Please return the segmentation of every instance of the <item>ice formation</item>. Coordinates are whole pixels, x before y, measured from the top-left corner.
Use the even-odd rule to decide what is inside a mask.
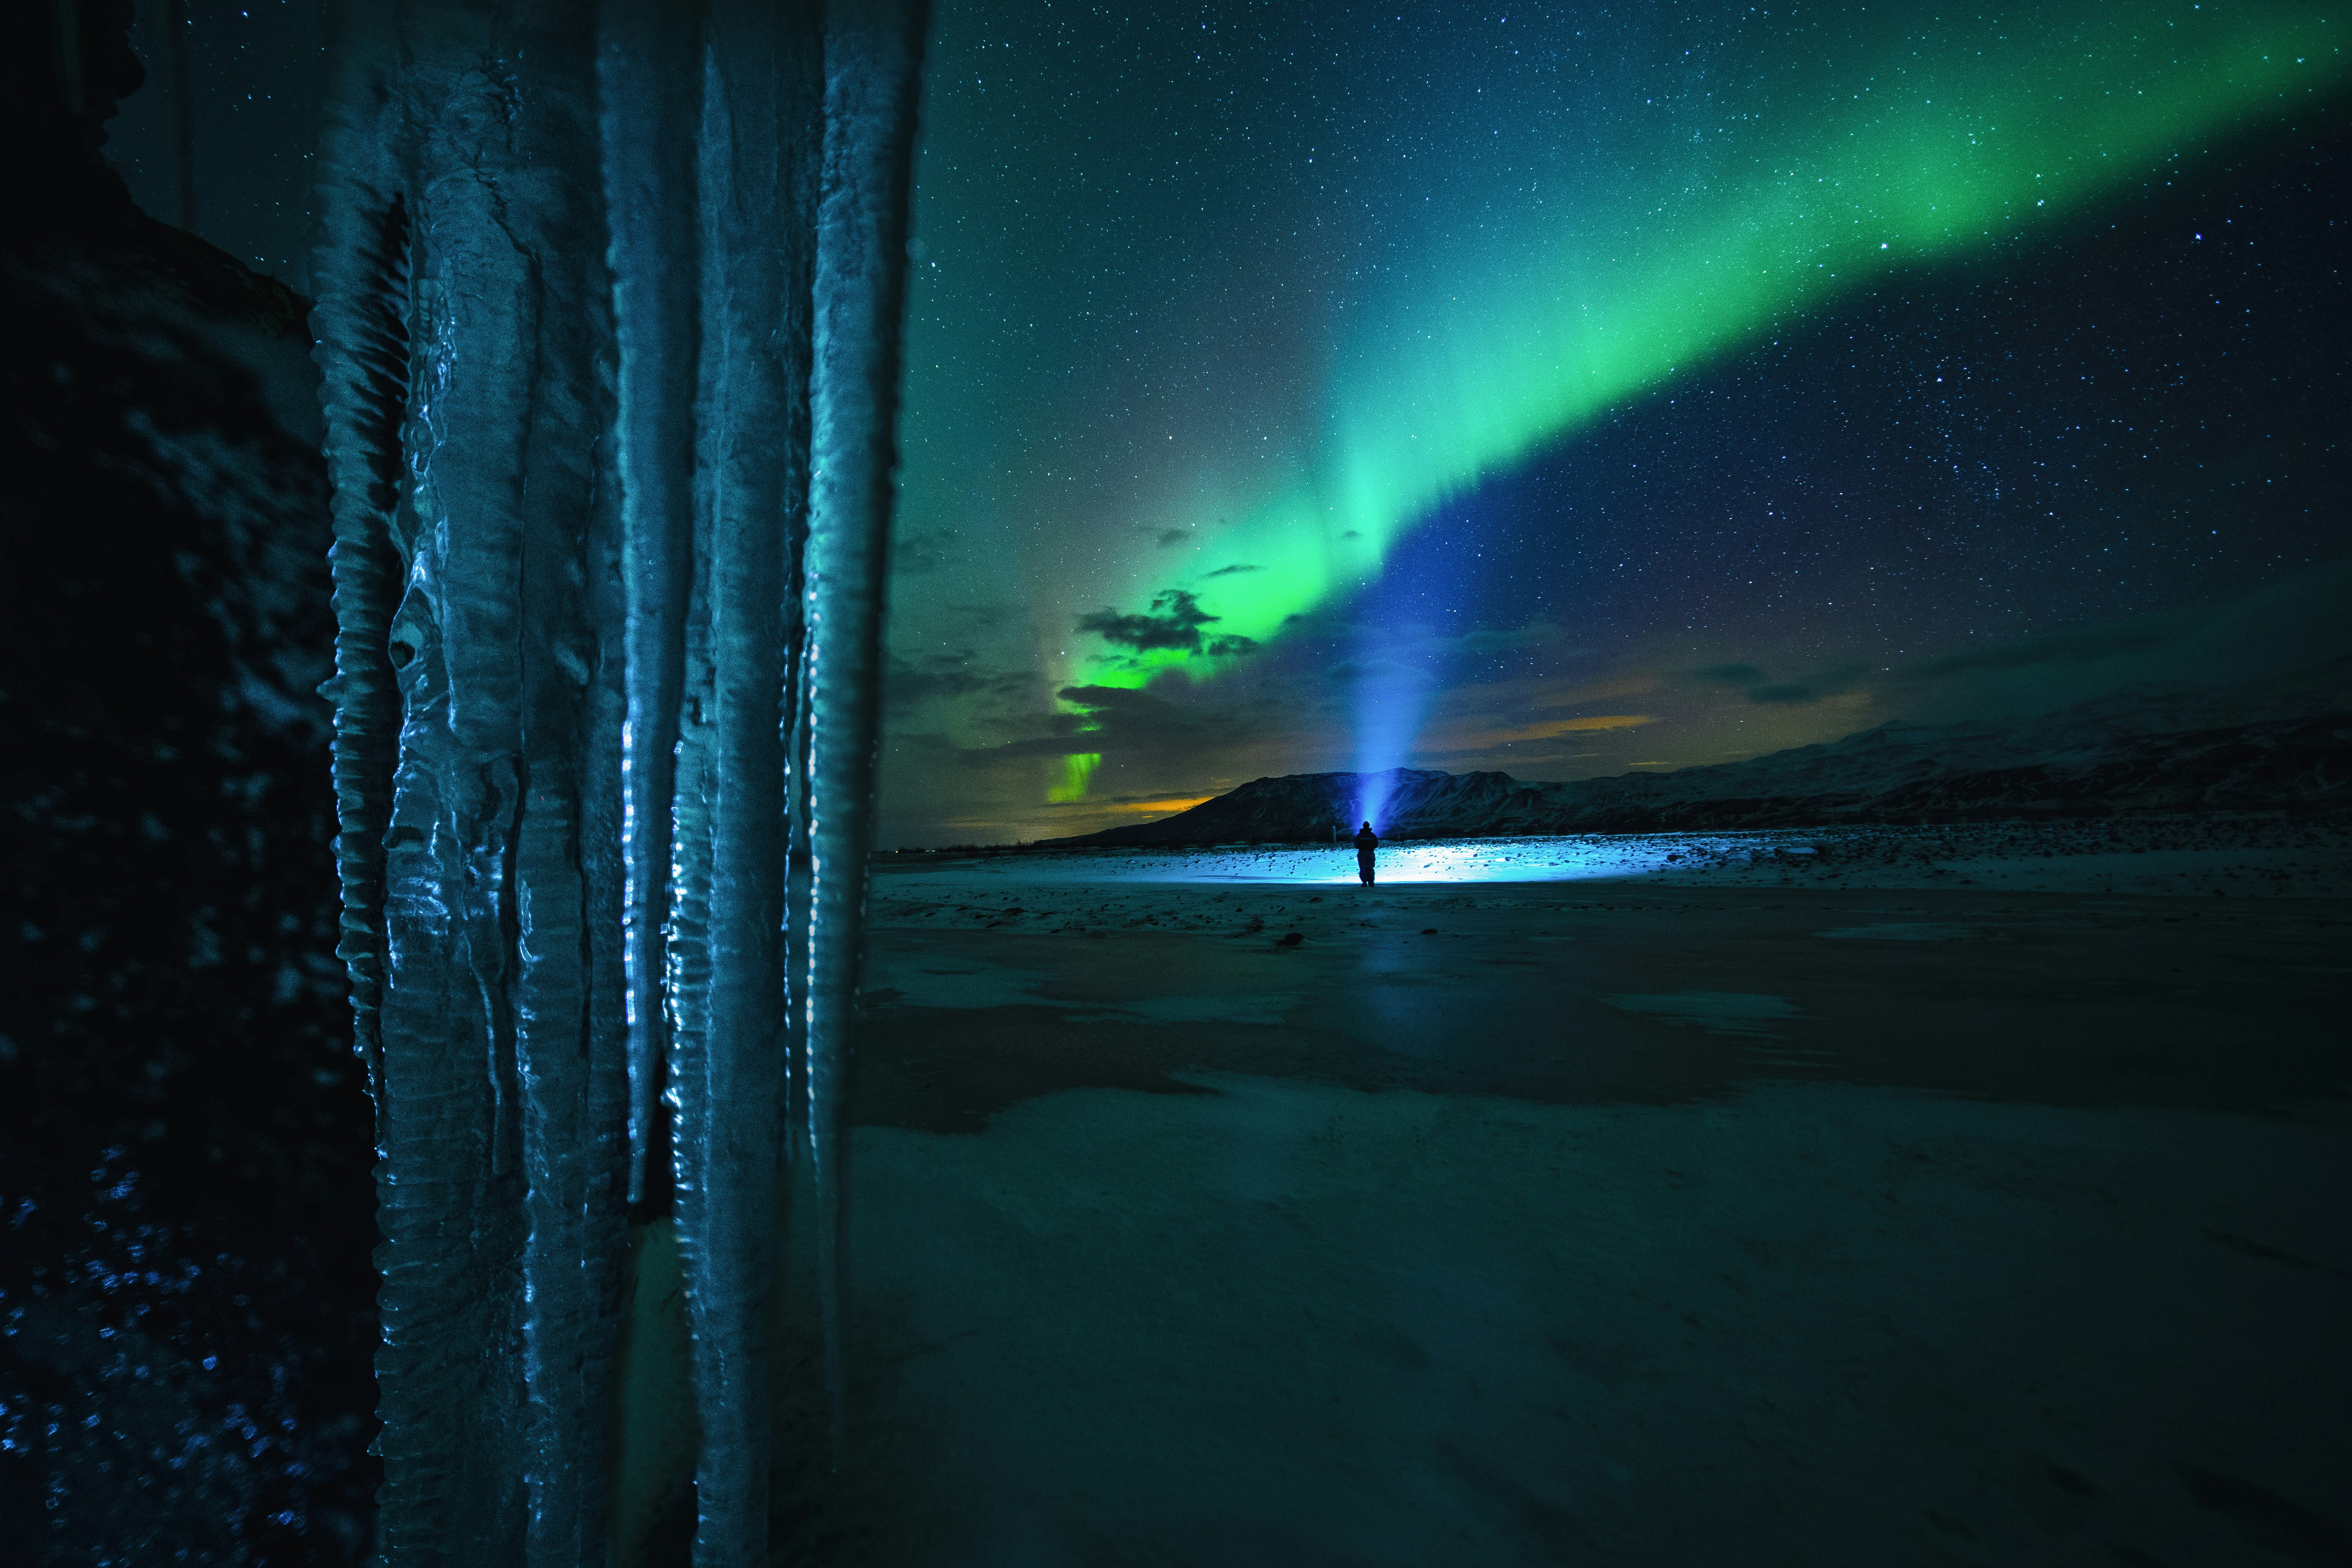
[[[861,921],[920,3],[605,0],[515,9],[405,0],[349,10],[322,151],[317,317],[335,495],[336,751],[342,943],[379,1112],[383,1488],[380,1542],[387,1563],[603,1561],[614,1354],[629,1219],[675,1205],[694,1328],[698,1564],[765,1562],[774,1420],[770,1346],[787,1191],[803,1210],[835,1365],[839,1089]]]

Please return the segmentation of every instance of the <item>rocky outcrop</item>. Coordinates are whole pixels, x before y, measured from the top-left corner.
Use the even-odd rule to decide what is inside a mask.
[[[304,300],[202,241],[141,213],[100,154],[101,123],[140,75],[123,38],[127,3],[0,9],[0,117],[11,154],[0,170],[0,1182],[12,1226],[0,1250],[0,1296],[17,1330],[0,1342],[0,1556],[27,1564],[163,1561],[355,1563],[367,1558],[373,1487],[372,1114],[356,1062],[336,942],[326,706],[313,689],[329,672],[326,485]]]

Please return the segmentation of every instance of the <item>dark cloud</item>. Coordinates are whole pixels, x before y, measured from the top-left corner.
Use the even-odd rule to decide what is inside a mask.
[[[929,758],[951,759],[961,754],[960,750],[947,734],[939,731],[895,732],[887,735],[884,742],[886,749],[894,756],[920,756]]]
[[[890,565],[893,575],[899,576],[921,575],[936,572],[948,563],[951,550],[951,531],[939,530],[914,530],[900,533],[892,541]]]
[[[1612,750],[1580,749],[1514,742],[1444,751],[1417,751],[1412,753],[1411,765],[1452,769],[1458,766],[1509,772],[1526,780],[1543,776],[1528,771],[1572,762],[1623,756],[1625,748]]]
[[[1172,703],[1148,688],[1128,688],[1088,685],[1064,687],[1055,693],[1059,700],[1084,710],[1098,722],[1148,717],[1160,722],[1174,721],[1192,727],[1213,722],[1214,709],[1199,705]]]
[[[1810,703],[1842,695],[1862,685],[1870,672],[1870,667],[1851,663],[1826,669],[1800,681],[1763,682],[1749,688],[1746,694],[1750,702],[1768,705],[1780,704],[1788,705]]]
[[[1967,648],[1900,666],[1886,678],[1896,689],[1889,700],[1911,716],[1944,718],[2042,712],[2124,687],[2161,687],[2185,691],[2242,687],[2250,700],[2281,682],[2287,684],[2267,697],[2303,710],[2320,700],[2330,661],[2352,655],[2352,560],[2336,560],[2269,583],[2228,600],[2189,609],[2092,624],[1987,647]],[[2307,693],[2297,683],[2318,684]]]
[[[955,652],[903,658],[894,653],[888,658],[885,687],[887,705],[897,710],[909,709],[934,699],[982,697],[1003,701],[1016,700],[1035,689],[1036,678],[1027,673],[984,670],[977,666],[975,655],[969,649]]]
[[[1708,685],[1737,687],[1752,704],[1790,709],[1867,690],[1880,711],[1921,721],[2037,713],[2134,685],[2176,686],[2184,689],[2280,679],[2352,653],[2352,563],[2337,560],[2217,604],[2086,625],[1884,666],[1851,661],[1804,673],[1775,674],[1756,662],[1726,662],[1687,670],[1688,678]]]
[[[1400,679],[1431,686],[1449,679],[1461,657],[1488,655],[1538,647],[1553,641],[1560,629],[1547,620],[1538,619],[1517,627],[1496,628],[1477,626],[1454,637],[1436,636],[1420,627],[1389,631],[1363,625],[1340,628],[1340,635],[1357,648],[1374,647],[1382,651],[1343,659],[1322,668],[1322,679],[1343,685],[1367,679]],[[1582,657],[1581,650],[1562,650],[1559,657]]]
[[[972,749],[961,753],[965,763],[982,766],[1003,759],[1064,755],[1079,749],[1192,778],[1204,771],[1206,758],[1232,752],[1250,753],[1296,727],[1297,713],[1290,706],[1275,700],[1173,700],[1152,689],[1087,685],[1063,688],[1055,695],[1074,711],[1040,716],[1029,735],[1002,745]],[[1196,689],[1180,679],[1170,689],[1187,695]]]
[[[1245,563],[1234,563],[1206,574],[1208,577],[1219,577],[1261,571],[1265,569],[1260,565]]]
[[[1695,679],[1708,684],[1741,687],[1751,704],[1787,706],[1811,703],[1846,693],[1863,683],[1872,668],[1857,663],[1836,666],[1798,679],[1771,679],[1765,668],[1756,664],[1734,662],[1704,667],[1690,672]]]
[[[2116,658],[2138,655],[2167,647],[2179,639],[2195,617],[2173,616],[2091,626],[2028,637],[2013,643],[1963,651],[1906,666],[1902,673],[1908,679],[1933,680],[1981,671],[2020,670],[2045,665],[2079,666]]]
[[[1170,528],[1160,531],[1156,536],[1155,542],[1159,548],[1165,548],[1182,542],[1190,537],[1188,531],[1182,529]]]
[[[1257,646],[1252,639],[1239,637],[1214,637],[1204,644],[1201,628],[1222,619],[1202,609],[1195,595],[1181,589],[1166,589],[1153,597],[1149,613],[1123,614],[1108,609],[1079,617],[1076,629],[1097,633],[1109,643],[1137,650],[1172,649],[1217,655],[1249,651]]]
[[[1441,671],[1424,663],[1374,656],[1342,660],[1326,668],[1322,673],[1325,679],[1337,684],[1346,685],[1366,680],[1408,681],[1433,687],[1441,680]]]

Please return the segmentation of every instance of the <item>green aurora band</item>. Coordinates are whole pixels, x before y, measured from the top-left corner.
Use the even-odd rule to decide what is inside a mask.
[[[1642,183],[1588,174],[1570,189],[1479,193],[1509,204],[1504,216],[1465,225],[1475,240],[1436,240],[1416,277],[1445,279],[1444,289],[1364,299],[1332,363],[1324,424],[1311,465],[1225,527],[1197,517],[1202,566],[1246,561],[1257,571],[1178,582],[1213,616],[1215,637],[1271,640],[1293,618],[1377,576],[1390,547],[1441,504],[1608,409],[1895,269],[1940,261],[2084,218],[2099,203],[2252,128],[2326,105],[2347,79],[2343,25],[2308,5],[2183,4],[2103,5],[1937,25],[1931,49],[1915,34],[1840,41],[1837,64],[1814,39],[1786,39],[1747,93],[1717,96],[1707,107],[1724,134],[1685,166]],[[1074,647],[1065,679],[1134,688],[1171,668],[1208,676],[1237,658],[1169,648],[1081,657]],[[1165,565],[1138,561],[1127,600],[1141,605],[1170,584]],[[1082,793],[1085,776],[1074,767],[1057,799]]]

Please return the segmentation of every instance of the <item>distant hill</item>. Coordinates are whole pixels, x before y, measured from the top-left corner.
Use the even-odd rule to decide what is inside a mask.
[[[1380,832],[1403,838],[1690,830],[2131,814],[2352,808],[2352,659],[2338,659],[2261,686],[2234,690],[2133,688],[2032,720],[1927,725],[1891,722],[1832,742],[1731,763],[1564,783],[1518,782],[1507,773],[1392,770]],[[1260,778],[1189,810],[1160,820],[1044,842],[1057,847],[1330,841],[1335,827],[1352,831],[1363,789],[1360,774],[1335,773]]]

